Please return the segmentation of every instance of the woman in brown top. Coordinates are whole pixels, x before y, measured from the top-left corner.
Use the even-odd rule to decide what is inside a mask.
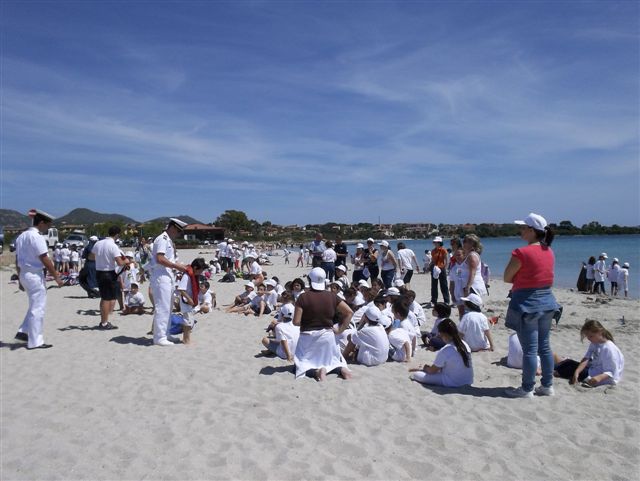
[[[309,275],[311,289],[300,296],[296,302],[293,321],[294,325],[300,326],[300,336],[296,349],[294,360],[296,368],[296,378],[306,375],[320,381],[325,380],[327,373],[335,373],[346,379],[351,378],[351,374],[335,340],[335,334],[341,334],[348,326],[353,313],[346,303],[338,298],[336,294],[325,290],[325,271],[320,267],[312,269]],[[335,330],[333,326],[336,313],[340,319],[340,327]]]

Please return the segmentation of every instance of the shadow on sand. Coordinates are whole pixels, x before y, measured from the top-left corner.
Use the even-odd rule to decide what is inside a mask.
[[[122,335],[121,336],[117,336],[110,339],[109,341],[124,345],[128,344],[132,344],[146,347],[153,346],[153,340],[146,337],[134,337]]]

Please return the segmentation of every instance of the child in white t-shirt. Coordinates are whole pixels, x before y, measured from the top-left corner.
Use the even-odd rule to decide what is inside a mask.
[[[197,312],[205,313],[209,313],[216,305],[215,294],[210,291],[210,284],[208,281],[200,282],[200,290],[198,296],[198,306],[196,309]]]
[[[390,342],[396,351],[392,354],[392,359],[400,362],[408,362],[409,358],[413,356],[415,352],[417,335],[415,328],[417,321],[409,308],[410,304],[406,298],[402,297],[394,298],[391,308],[392,315],[394,320],[389,336]],[[393,332],[399,329],[404,330],[408,335],[410,346],[407,357],[405,344],[406,338],[402,332]]]
[[[565,359],[557,363],[554,368],[554,373],[557,377],[568,378],[571,385],[581,381],[584,387],[594,387],[604,385],[615,385],[621,381],[624,367],[624,356],[614,342],[613,335],[596,320],[588,320],[582,327],[580,332],[582,341],[585,337],[591,342],[580,363],[571,359]]]
[[[270,339],[267,337],[262,338],[262,344],[266,347],[268,352],[275,354],[282,359],[288,360],[289,362],[293,362],[294,355],[299,337],[300,333],[300,327],[293,324],[292,322],[294,311],[294,307],[292,303],[282,305],[279,311],[279,322],[274,326],[275,340]]]
[[[414,368],[410,369],[411,374],[410,378],[424,384],[452,387],[459,387],[473,384],[473,369],[471,351],[467,343],[463,341],[457,328],[451,319],[445,319],[438,324],[439,335],[446,343],[444,347],[437,352],[433,365],[426,364],[421,368]]]
[[[191,334],[193,328],[195,324],[195,309],[198,305],[199,277],[207,267],[204,258],[197,258],[193,260],[180,280],[177,289],[180,296],[180,309],[183,319],[183,340],[184,344],[190,344]]]
[[[618,272],[618,292],[623,293],[625,298],[628,297],[628,285],[629,267],[630,267],[628,262],[623,263],[623,264]]]
[[[483,351],[494,351],[494,346],[492,336],[489,327],[488,318],[481,312],[482,302],[481,298],[476,294],[471,294],[467,297],[460,298],[464,302],[465,312],[459,324],[458,329],[466,343],[468,344],[472,352]]]
[[[143,295],[138,289],[138,283],[131,283],[127,298],[126,299],[126,306],[121,315],[136,314],[140,315],[144,313],[144,304],[145,300]]]
[[[366,322],[359,330],[355,330],[350,334],[348,342],[343,352],[343,357],[348,360],[354,357],[358,363],[368,366],[373,366],[381,364],[387,361],[390,345],[385,328],[390,325],[390,319],[385,315],[383,315],[379,308],[374,305],[369,305],[361,318]]]
[[[232,305],[226,309],[226,312],[239,312],[243,311],[246,305],[256,296],[255,290],[255,286],[252,281],[247,281],[244,285],[244,292],[236,296]]]

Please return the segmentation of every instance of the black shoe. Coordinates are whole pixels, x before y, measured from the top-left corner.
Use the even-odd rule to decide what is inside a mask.
[[[27,347],[28,350],[41,349],[46,349],[51,348],[54,346],[50,344],[43,344],[41,345],[36,347],[30,348]]]
[[[107,324],[100,324],[98,325],[98,329],[103,330],[114,330],[119,328],[109,322],[105,323]]]
[[[17,332],[15,336],[15,339],[21,341],[28,342],[28,334],[21,332]]]

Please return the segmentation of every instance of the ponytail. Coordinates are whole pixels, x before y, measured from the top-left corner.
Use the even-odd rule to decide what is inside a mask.
[[[552,243],[555,237],[555,234],[552,229],[547,225],[543,230],[534,229],[536,235],[536,239],[543,245],[549,247]]]
[[[463,362],[466,367],[470,367],[469,354],[457,328],[455,324],[451,319],[447,318],[440,322],[438,326],[438,332],[446,334],[451,338],[453,343],[463,360]]]

